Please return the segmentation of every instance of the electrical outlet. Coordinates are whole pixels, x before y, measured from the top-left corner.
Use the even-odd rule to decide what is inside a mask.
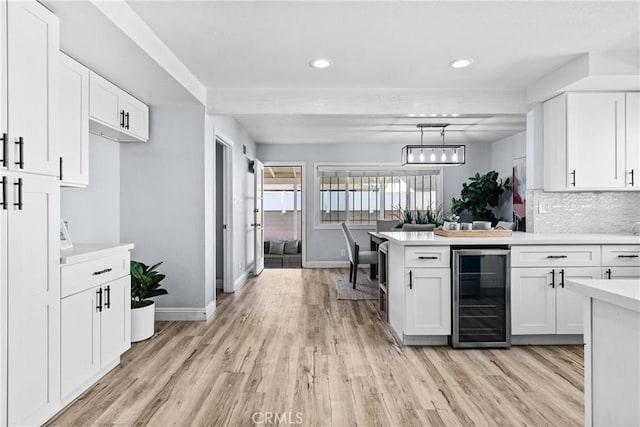
[[[346,251],[345,249],[341,249],[340,253],[341,257],[345,257],[346,255]]]

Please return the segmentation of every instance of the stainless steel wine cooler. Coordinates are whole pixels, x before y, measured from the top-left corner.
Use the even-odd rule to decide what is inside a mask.
[[[497,347],[509,348],[511,343],[510,294],[510,250],[506,248],[452,248],[453,268],[453,300],[452,321],[453,328],[451,340],[451,344],[454,348]]]

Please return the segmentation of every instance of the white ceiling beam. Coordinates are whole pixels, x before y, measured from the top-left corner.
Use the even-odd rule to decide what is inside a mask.
[[[301,89],[263,89],[243,88],[241,89],[208,89],[208,113],[214,115],[288,114],[385,115],[401,115],[439,113],[454,114],[486,114],[490,115],[511,114],[526,114],[525,90],[479,89],[409,89],[404,88],[384,89],[367,88]]]
[[[207,106],[207,88],[163,42],[128,4],[125,0],[114,0],[108,1],[90,0],[93,5],[165,70],[203,105]]]

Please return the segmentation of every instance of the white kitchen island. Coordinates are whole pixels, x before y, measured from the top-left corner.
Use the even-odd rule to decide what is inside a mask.
[[[640,237],[629,235],[601,234],[543,234],[514,232],[511,237],[442,237],[430,232],[383,232],[379,235],[389,240],[388,261],[388,319],[397,341],[406,345],[447,345],[451,332],[451,247],[456,246],[511,247],[510,302],[512,344],[583,344],[583,318],[582,297],[566,288],[566,282],[572,279],[614,279],[629,278],[640,279]]]
[[[640,280],[567,280],[567,288],[584,297],[585,381],[585,426],[640,426]]]

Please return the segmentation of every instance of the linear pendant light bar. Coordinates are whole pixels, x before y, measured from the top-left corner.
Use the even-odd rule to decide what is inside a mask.
[[[421,145],[408,145],[403,147],[401,153],[401,161],[402,165],[420,165],[443,166],[456,166],[465,164],[465,145],[444,145],[444,138],[445,128],[449,123],[426,123],[417,125],[421,133]],[[422,145],[424,133],[423,128],[442,128],[441,134],[442,140],[442,145]]]

